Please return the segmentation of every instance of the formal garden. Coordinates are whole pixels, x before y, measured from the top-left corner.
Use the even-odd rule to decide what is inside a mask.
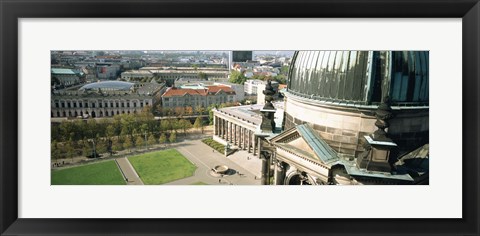
[[[51,170],[51,184],[54,185],[125,185],[126,183],[123,177],[114,160],[109,160],[107,161],[97,162],[69,168]]]
[[[128,159],[141,179],[144,184],[149,185],[157,185],[166,183],[192,176],[194,173],[197,167],[191,163],[191,162],[175,149],[168,149],[160,151],[147,153],[128,157]]]
[[[221,153],[224,153],[225,151],[225,145],[222,144],[216,141],[211,138],[205,138],[207,139],[203,139],[202,142],[216,150]]]

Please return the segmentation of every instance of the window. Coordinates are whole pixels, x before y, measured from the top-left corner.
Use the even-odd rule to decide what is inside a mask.
[[[133,105],[134,109],[136,106],[136,102],[134,102]]]
[[[404,51],[400,52],[392,52],[392,78],[390,92],[392,101],[399,103],[422,102],[428,102],[429,98],[428,85],[429,81],[428,64],[429,56],[428,51]]]
[[[59,103],[57,102],[55,102],[55,107],[58,108],[59,108]]]
[[[82,108],[83,104],[82,106],[82,102],[79,102],[79,107]]]
[[[61,107],[64,108],[65,107],[65,103],[63,102],[61,102]]]
[[[95,104],[96,103],[92,102],[91,107],[94,108],[95,108]]]
[[[70,108],[71,108],[71,102],[67,102],[67,107]]]
[[[110,107],[113,107],[113,102],[110,102]]]
[[[143,107],[143,102],[141,102],[140,105],[140,107]]]
[[[76,108],[77,107],[77,103],[75,102],[73,102],[73,107]]]
[[[88,103],[86,101],[84,105],[85,105],[85,108],[88,108]]]
[[[102,108],[103,105],[100,101],[99,103],[99,107]]]
[[[119,103],[117,102],[115,103],[117,108],[119,107]]]

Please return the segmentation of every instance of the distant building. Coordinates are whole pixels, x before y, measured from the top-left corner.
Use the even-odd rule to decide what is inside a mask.
[[[215,82],[212,84],[220,86],[226,86],[232,88],[235,92],[235,96],[234,101],[243,101],[245,98],[244,86],[240,84],[233,83],[227,82]]]
[[[146,106],[152,106],[159,101],[161,93],[165,90],[164,84],[150,83],[133,83],[118,81],[100,81],[102,82],[91,83],[83,86],[78,89],[67,89],[55,91],[52,95],[51,104],[51,117],[68,117],[72,118],[79,117],[107,117],[122,114],[128,114],[140,112]]]
[[[185,83],[189,83],[195,81],[205,81],[205,79],[201,78],[201,73],[205,76],[207,80],[218,80],[227,79],[229,73],[227,69],[217,68],[201,68],[195,69],[191,67],[145,67],[138,69],[141,71],[147,71],[151,73],[162,82],[166,82],[167,86],[171,86],[178,81]]]
[[[133,70],[129,71],[123,72],[121,74],[121,79],[125,80],[126,81],[144,79],[149,79],[153,78],[153,74],[149,71],[143,70]]]
[[[246,95],[257,95],[260,87],[260,91],[263,91],[265,87],[266,81],[258,80],[247,80],[244,84],[244,91]],[[277,92],[278,90],[279,83],[275,81],[272,81],[272,86],[273,86],[275,91]]]
[[[232,51],[232,61],[235,62],[245,62],[253,60],[253,51]]]
[[[52,80],[54,78],[58,79],[59,83],[61,83],[57,85],[70,86],[80,83],[80,79],[79,75],[72,70],[73,69],[57,68],[52,68],[51,71]]]
[[[97,63],[96,66],[96,74],[98,79],[103,80],[116,80],[120,72],[120,65],[111,63],[107,63],[101,64],[103,63]]]
[[[167,89],[165,93],[161,96],[162,100],[162,106],[166,108],[185,107],[189,106],[192,107],[202,106],[203,107],[207,107],[212,104],[219,104],[223,103],[234,102],[235,95],[235,91],[231,88],[227,86],[200,86],[202,87],[186,88],[178,88],[172,87]]]

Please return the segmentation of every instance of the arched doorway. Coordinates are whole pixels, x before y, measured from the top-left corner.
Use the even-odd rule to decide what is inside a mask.
[[[306,173],[307,172],[297,172],[288,176],[285,182],[286,185],[313,185],[315,184],[312,180]]]

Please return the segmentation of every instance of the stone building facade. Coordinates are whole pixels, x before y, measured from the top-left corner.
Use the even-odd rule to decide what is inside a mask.
[[[187,106],[194,107],[200,106],[203,107],[207,107],[213,104],[219,104],[223,103],[234,102],[236,96],[235,91],[231,88],[227,86],[206,86],[203,88],[198,89],[182,88],[178,88],[172,87],[167,89],[161,97],[162,101],[162,105],[164,108],[187,107]]]
[[[162,90],[164,90],[164,84],[152,84],[148,83],[141,85],[117,81],[108,81],[113,83],[106,84],[101,82],[92,84],[104,84],[94,89],[66,90],[56,91],[52,93],[51,106],[51,117],[65,117],[69,118],[84,117],[109,117],[121,114],[134,114],[141,111],[146,106],[152,106],[159,100]]]

